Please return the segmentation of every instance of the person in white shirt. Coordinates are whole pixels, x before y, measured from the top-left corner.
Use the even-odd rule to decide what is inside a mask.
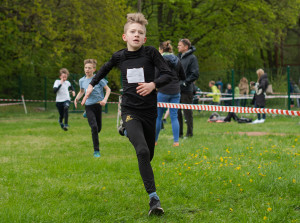
[[[68,122],[68,112],[70,104],[70,101],[69,88],[72,92],[73,97],[75,96],[75,92],[74,88],[71,84],[67,79],[69,74],[69,72],[66,68],[62,68],[59,72],[60,72],[60,80],[56,80],[54,83],[53,89],[56,94],[56,106],[58,110],[59,114],[59,123],[62,129],[66,131],[67,131],[69,127]]]

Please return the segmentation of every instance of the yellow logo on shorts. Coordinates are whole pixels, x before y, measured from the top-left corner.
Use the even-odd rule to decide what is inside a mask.
[[[127,123],[129,121],[133,119],[132,118],[130,115],[127,115],[126,120]]]

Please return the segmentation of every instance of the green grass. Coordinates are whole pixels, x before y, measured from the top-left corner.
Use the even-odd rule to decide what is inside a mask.
[[[138,167],[134,149],[126,137],[119,136],[116,129],[116,106],[109,106],[109,114],[103,114],[103,127],[99,136],[100,142],[101,158],[94,159],[90,129],[87,122],[79,112],[70,114],[70,130],[66,132],[62,131],[57,123],[58,113],[53,108],[46,112],[37,111],[29,107],[29,112],[26,116],[20,107],[11,106],[0,110],[0,222],[300,222],[300,184],[299,165],[300,131],[299,118],[279,116],[269,116],[264,124],[254,125],[233,123],[207,123],[208,112],[194,112],[194,137],[180,141],[181,146],[173,149],[170,121],[166,125],[160,136],[152,164],[154,171],[157,188],[165,213],[162,217],[148,217],[148,196],[143,186]],[[269,135],[253,136],[237,134],[241,132],[265,132]]]

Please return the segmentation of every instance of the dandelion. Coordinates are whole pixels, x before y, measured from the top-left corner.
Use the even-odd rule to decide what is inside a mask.
[[[295,141],[296,143],[298,140],[298,138],[296,138]]]
[[[244,189],[240,188],[240,192],[243,192],[243,190]]]
[[[250,172],[247,172],[248,177],[250,174]]]
[[[239,170],[242,168],[239,166],[234,169]]]
[[[207,157],[205,156],[202,157],[205,159],[207,159]]]
[[[220,199],[217,199],[217,202],[220,202]]]
[[[265,216],[264,215],[263,220],[267,220],[267,217]]]
[[[230,183],[232,183],[232,180],[229,180]]]
[[[102,190],[105,190],[106,189],[105,185],[103,188],[102,186]]]
[[[248,181],[251,183],[254,181],[251,179]]]
[[[293,179],[292,182],[295,183],[296,183],[296,179]]]
[[[278,177],[279,181],[282,177]]]
[[[184,163],[184,167],[185,166],[188,164]]]
[[[227,148],[226,151],[227,153],[231,153],[230,152]]]
[[[272,208],[268,207],[270,208],[267,208],[268,213],[269,212],[272,211]]]
[[[165,162],[162,162],[162,165],[165,165]]]
[[[228,210],[231,212],[234,210],[231,208]]]
[[[179,173],[180,176],[183,174]]]
[[[239,187],[242,185],[240,184],[236,185]]]
[[[222,158],[224,157],[220,157],[220,160],[222,163],[224,159]]]

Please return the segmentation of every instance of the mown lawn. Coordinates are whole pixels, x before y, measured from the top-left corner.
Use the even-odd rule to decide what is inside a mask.
[[[180,140],[181,147],[173,148],[170,121],[165,125],[165,129],[161,133],[152,163],[158,192],[166,215],[159,217],[148,217],[148,196],[145,191],[139,173],[135,151],[126,137],[119,136],[116,127],[116,106],[110,106],[108,114],[103,114],[103,127],[100,136],[101,158],[94,158],[90,129],[81,113],[70,113],[70,130],[65,133],[57,124],[58,114],[53,108],[46,112],[36,111],[31,108],[26,116],[20,109],[9,108],[0,110],[0,222],[300,222],[300,216],[300,131],[299,118],[276,116],[268,116],[265,124],[208,123],[209,112],[194,112],[194,137]],[[248,136],[245,132],[260,132],[255,136]]]

